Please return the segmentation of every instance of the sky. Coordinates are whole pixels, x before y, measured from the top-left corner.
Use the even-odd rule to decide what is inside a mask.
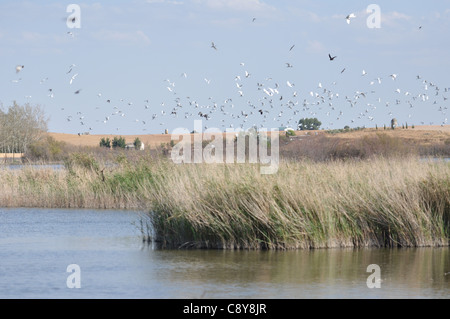
[[[49,132],[104,134],[154,134],[181,128],[194,129],[194,120],[201,120],[202,129],[232,129],[296,127],[301,118],[317,117],[321,122],[323,129],[336,129],[345,127],[382,127],[395,117],[400,124],[419,125],[448,125],[447,113],[450,102],[450,0],[420,1],[398,1],[226,0],[159,0],[66,2],[62,1],[24,1],[0,0],[0,102],[4,111],[14,102],[41,106],[49,118]],[[366,11],[374,3],[380,11]],[[78,5],[79,10],[67,10],[70,4]],[[355,15],[348,24],[346,18],[351,12]],[[15,71],[18,65],[25,66],[19,71]]]

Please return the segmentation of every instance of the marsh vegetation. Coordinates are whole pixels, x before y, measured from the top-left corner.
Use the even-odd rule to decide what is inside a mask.
[[[282,160],[277,173],[272,175],[261,175],[257,164],[176,164],[160,156],[143,155],[132,158],[119,154],[113,162],[101,162],[89,153],[75,153],[65,160],[65,170],[24,168],[20,170],[0,170],[0,205],[4,207],[113,208],[139,209],[147,211],[151,228],[148,239],[167,247],[237,248],[252,249],[280,249],[371,246],[392,247],[444,246],[449,244],[450,196],[450,164],[442,161],[419,161],[417,157],[373,157],[364,161],[355,159],[326,161],[296,160]]]

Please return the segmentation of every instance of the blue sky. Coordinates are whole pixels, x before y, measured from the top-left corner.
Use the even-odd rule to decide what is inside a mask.
[[[0,101],[5,109],[14,101],[42,106],[49,117],[49,131],[70,133],[87,132],[94,134],[136,134],[159,133],[181,127],[192,130],[195,120],[202,119],[204,127],[221,129],[257,126],[270,129],[285,126],[295,127],[300,118],[317,117],[325,128],[387,125],[394,116],[401,123],[446,125],[450,94],[450,44],[448,32],[450,28],[450,0],[424,1],[365,1],[173,0],[144,0],[139,1],[92,1],[88,2],[40,1],[0,1]],[[71,2],[80,6],[80,28],[68,29],[66,8]],[[366,7],[376,3],[381,10],[381,28],[368,28]],[[348,25],[344,17],[353,12],[356,16]],[[15,69],[18,64],[26,66],[18,74]],[[329,53],[337,58],[331,62],[328,57]],[[77,73],[71,85],[69,79]],[[213,41],[218,49],[210,47]],[[209,118],[200,117],[200,112]]]

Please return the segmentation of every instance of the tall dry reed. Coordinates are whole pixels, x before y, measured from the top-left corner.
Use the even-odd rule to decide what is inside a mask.
[[[26,168],[21,170],[0,170],[0,206],[99,208],[126,208],[147,210],[152,227],[152,239],[166,247],[196,247],[262,249],[280,249],[377,246],[390,247],[443,246],[449,244],[450,196],[450,163],[421,161],[417,158],[354,160],[322,162],[282,161],[277,174],[261,176],[258,164],[177,164],[161,159],[147,158],[131,163],[123,159],[112,166],[82,156],[62,170]]]
[[[164,180],[159,180],[153,194],[151,215],[154,226],[156,240],[167,246],[181,246],[224,248],[265,248],[276,249],[377,246],[440,246],[449,244],[450,186],[450,165],[443,163],[427,163],[412,159],[379,159],[368,161],[339,161],[323,163],[295,162],[283,162],[277,174],[271,175],[260,175],[257,165],[173,165]]]

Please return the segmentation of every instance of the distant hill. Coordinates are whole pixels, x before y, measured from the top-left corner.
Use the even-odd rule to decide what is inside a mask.
[[[378,133],[384,133],[401,138],[419,141],[423,143],[444,141],[450,138],[450,125],[442,126],[435,125],[433,126],[427,125],[425,126],[415,126],[413,130],[411,127],[407,129],[398,128],[394,130],[389,129],[385,130],[380,126],[377,131],[375,128],[368,128],[363,130],[344,133],[338,133],[333,135],[342,138],[348,138],[350,139],[364,137],[362,136]],[[56,140],[79,146],[98,146],[100,141],[103,137],[112,139],[116,136],[123,136],[127,143],[132,143],[137,136],[144,143],[146,148],[148,147],[153,148],[159,146],[163,143],[170,143],[171,139],[171,134],[152,134],[130,135],[112,134],[84,135],[50,132],[47,134]],[[296,131],[296,135],[299,136],[313,133],[326,134],[326,130],[320,130],[318,131]],[[284,133],[281,131],[280,135]]]

